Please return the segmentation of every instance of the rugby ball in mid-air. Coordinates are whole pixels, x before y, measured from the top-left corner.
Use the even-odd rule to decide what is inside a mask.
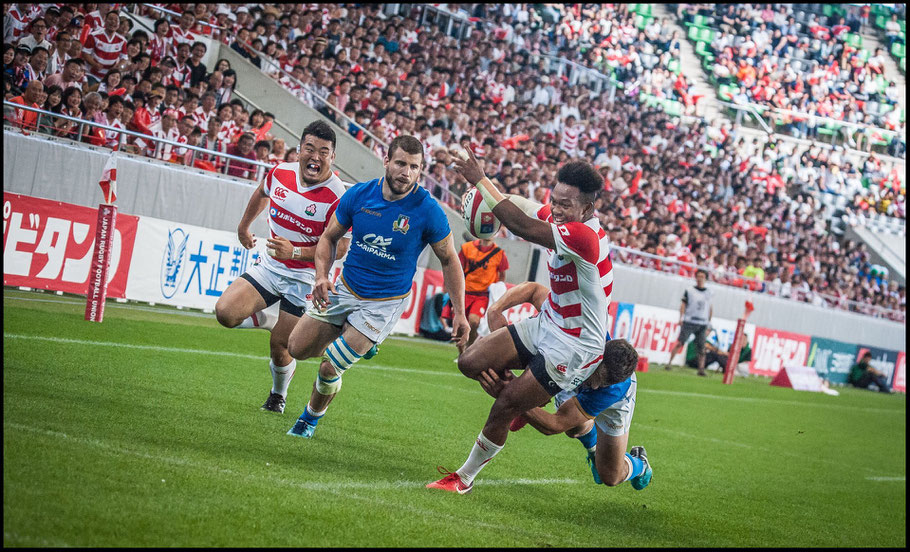
[[[477,188],[473,188],[465,194],[462,201],[463,217],[467,228],[471,235],[480,239],[490,239],[499,231],[501,224],[488,206]]]

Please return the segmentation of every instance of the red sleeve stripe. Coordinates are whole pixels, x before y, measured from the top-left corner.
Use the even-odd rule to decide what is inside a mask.
[[[597,363],[599,363],[603,357],[603,355],[600,355],[592,361],[582,367],[581,370],[585,369],[591,365]]]

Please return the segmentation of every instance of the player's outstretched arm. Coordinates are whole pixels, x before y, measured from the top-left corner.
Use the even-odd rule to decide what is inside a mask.
[[[446,237],[439,241],[430,245],[442,266],[442,270],[444,278],[444,286],[450,297],[453,313],[453,323],[452,339],[461,351],[467,343],[470,331],[470,327],[465,316],[464,305],[464,292],[465,286],[463,269],[455,249],[451,231]]]
[[[560,406],[556,413],[552,414],[539,407],[526,411],[523,415],[528,421],[530,425],[545,435],[552,435],[562,433],[576,427],[582,426],[589,418],[585,416],[576,398],[574,396]]]
[[[335,259],[338,243],[349,229],[341,225],[333,214],[317,244],[314,258],[316,277],[313,289],[313,300],[316,307],[321,309],[329,306],[328,294],[336,292],[334,286],[329,278],[329,271]]]
[[[255,245],[254,234],[251,234],[249,230],[251,224],[265,208],[269,201],[269,197],[264,190],[264,184],[260,183],[256,190],[252,194],[245,211],[238,226],[237,232],[239,241],[245,248],[250,249]]]
[[[535,282],[524,282],[509,289],[496,301],[487,309],[487,317],[489,328],[491,332],[507,325],[503,312],[512,307],[526,303],[530,303],[539,311],[547,295],[549,290],[544,286]]]
[[[528,215],[504,195],[486,178],[480,165],[472,151],[467,149],[467,158],[461,157],[455,160],[456,171],[460,174],[470,183],[476,186],[495,216],[513,233],[526,240],[543,246],[549,249],[555,249],[556,245],[550,224]]]

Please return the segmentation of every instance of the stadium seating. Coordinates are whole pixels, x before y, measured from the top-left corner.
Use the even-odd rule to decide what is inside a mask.
[[[889,179],[891,166],[849,167],[825,148],[786,150],[774,142],[755,143],[739,140],[728,124],[691,119],[695,102],[678,56],[670,48],[668,30],[648,3],[625,6],[556,5],[546,8],[472,5],[462,16],[474,18],[479,31],[462,43],[429,20],[417,29],[422,7],[401,4],[399,16],[388,7],[328,4],[319,6],[269,5],[240,11],[241,5],[208,9],[210,21],[239,22],[218,39],[263,70],[262,79],[274,78],[366,143],[370,140],[349,119],[360,121],[384,142],[401,133],[415,134],[429,145],[429,177],[456,194],[466,185],[447,167],[446,148],[463,142],[484,160],[485,170],[507,191],[542,200],[560,165],[573,157],[588,157],[607,180],[597,204],[600,221],[616,243],[655,254],[672,255],[669,235],[680,237],[679,247],[691,252],[697,263],[713,268],[717,281],[735,284],[739,256],[759,254],[765,268],[780,268],[805,277],[806,289],[794,294],[796,299],[821,304],[857,300],[900,309],[893,296],[871,294],[849,269],[849,263],[814,265],[804,260],[832,256],[841,247],[828,228],[834,212],[875,211],[903,216],[905,193]],[[700,57],[709,62],[715,57],[710,45],[721,33],[713,16],[698,14],[688,27]],[[840,197],[861,188],[869,194],[825,214],[816,209],[831,190]],[[277,26],[292,14],[301,21],[292,38],[281,38]],[[239,132],[258,130],[242,106],[238,106]],[[608,17],[612,31],[605,36],[585,21]],[[639,30],[658,25],[660,38],[640,40]],[[306,88],[285,73],[300,63]],[[837,136],[837,123],[825,122],[817,132]],[[565,128],[569,113],[584,122],[576,129]],[[740,89],[734,82],[722,90],[732,98]],[[596,89],[610,76],[620,82],[612,87]],[[359,18],[371,22],[353,39]],[[345,47],[358,57],[340,61]],[[556,18],[556,25],[542,24],[544,15]],[[243,42],[237,36],[241,29],[252,34]],[[878,114],[880,107],[869,101],[866,108]],[[330,101],[346,116],[324,107]],[[264,130],[262,136],[270,149],[274,144]],[[862,271],[864,259],[849,260]],[[281,158],[294,158],[290,146]],[[582,73],[570,62],[590,68]],[[842,171],[830,179],[834,166]],[[858,183],[868,177],[868,189]],[[352,85],[342,91],[342,80]]]

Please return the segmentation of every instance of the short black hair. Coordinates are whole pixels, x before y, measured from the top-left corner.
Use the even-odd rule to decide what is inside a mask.
[[[592,165],[585,161],[578,160],[566,163],[557,173],[557,180],[565,184],[578,188],[581,193],[588,197],[589,201],[594,201],[594,195],[602,189],[604,184],[603,178]]]
[[[326,140],[332,144],[332,149],[334,150],[336,146],[336,136],[334,131],[329,124],[321,120],[316,120],[307,125],[303,131],[300,139],[301,145],[305,140],[306,136],[311,135],[319,139]]]
[[[705,275],[706,279],[708,276],[708,272],[704,269],[699,268],[696,272],[696,276],[700,273]]]
[[[624,339],[613,339],[605,343],[603,360],[585,382],[584,385],[593,389],[601,388],[619,383],[629,378],[637,367],[639,356],[637,352],[630,342]]]
[[[408,135],[400,135],[393,139],[389,146],[387,158],[391,160],[394,153],[399,148],[403,150],[408,154],[412,155],[417,154],[421,154],[421,166],[424,166],[424,148],[420,141],[415,137]]]

